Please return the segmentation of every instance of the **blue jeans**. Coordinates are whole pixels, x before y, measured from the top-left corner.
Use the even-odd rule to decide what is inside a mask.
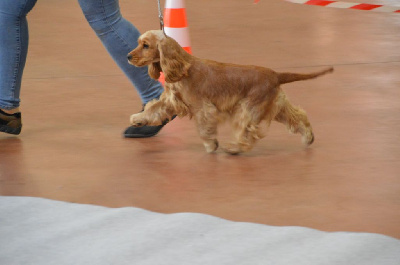
[[[22,75],[26,60],[29,39],[26,15],[33,7],[37,0],[1,0],[0,3],[0,108],[5,109],[12,109],[18,107],[20,102],[20,91]]]
[[[114,60],[136,88],[144,104],[151,100],[160,96],[163,91],[161,84],[157,81],[150,78],[147,72],[147,67],[137,68],[127,63],[127,54],[137,46],[137,39],[141,33],[130,23],[121,16],[118,0],[79,0],[79,3],[86,18],[92,28]],[[20,103],[20,93],[22,76],[27,55],[29,38],[27,21],[26,16],[38,0],[0,0],[0,109],[12,109],[18,107]]]

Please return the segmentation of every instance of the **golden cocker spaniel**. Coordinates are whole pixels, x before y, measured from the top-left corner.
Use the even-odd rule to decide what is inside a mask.
[[[263,137],[259,127],[262,121],[266,121],[267,125],[273,120],[283,123],[292,133],[300,133],[305,144],[310,145],[314,139],[312,128],[304,110],[290,104],[280,85],[296,81],[310,79],[332,72],[332,67],[321,71],[307,74],[287,73],[279,73],[267,68],[256,66],[247,66],[224,63],[198,58],[189,54],[173,39],[167,36],[160,30],[153,30],[145,33],[139,37],[138,46],[128,54],[129,63],[138,67],[148,65],[148,71],[150,76],[155,79],[159,78],[162,71],[165,76],[165,89],[161,97],[146,104],[143,112],[131,115],[130,120],[132,126],[159,125],[176,114],[180,117],[188,116],[194,119],[200,136],[207,152],[213,152],[218,149],[217,132],[217,127],[219,123],[230,117],[235,134],[235,142],[223,147],[224,151],[231,154],[236,154],[250,150],[258,139]]]

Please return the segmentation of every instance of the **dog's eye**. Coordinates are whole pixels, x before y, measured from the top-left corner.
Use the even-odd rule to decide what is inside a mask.
[[[147,44],[143,44],[143,48],[146,49],[150,48],[149,47],[149,45]]]

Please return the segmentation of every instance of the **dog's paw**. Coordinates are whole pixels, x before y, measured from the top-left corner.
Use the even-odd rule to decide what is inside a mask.
[[[226,145],[222,147],[222,150],[227,153],[233,155],[238,155],[238,154],[243,152],[243,151],[240,146],[241,145],[235,144],[226,144]]]
[[[134,114],[130,116],[130,121],[131,125],[137,127],[141,127],[147,125],[147,123],[144,119],[140,118],[142,117],[141,113],[136,113],[138,114]]]
[[[203,143],[207,153],[211,153],[216,151],[218,149],[219,145],[218,141],[215,139],[213,140],[208,141],[204,141],[204,143]]]
[[[310,131],[305,134],[304,134],[302,138],[302,142],[307,146],[311,145],[314,141],[315,140],[314,135],[312,131]]]

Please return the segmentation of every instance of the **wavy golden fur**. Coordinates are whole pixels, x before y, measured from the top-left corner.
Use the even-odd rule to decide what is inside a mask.
[[[200,136],[207,152],[213,152],[218,149],[217,132],[217,125],[228,117],[231,118],[235,134],[235,142],[223,148],[227,153],[234,154],[250,150],[258,139],[263,137],[258,125],[264,120],[269,125],[272,120],[285,124],[290,131],[301,134],[304,143],[308,145],[315,139],[305,111],[300,108],[292,106],[280,86],[281,84],[314,78],[333,71],[332,67],[318,72],[307,74],[283,73],[277,73],[270,69],[256,66],[247,66],[223,63],[197,58],[189,54],[173,39],[166,36],[161,30],[152,30],[141,35],[138,41],[138,47],[128,54],[128,61],[135,66],[148,66],[150,76],[155,79],[159,78],[162,71],[165,76],[165,90],[159,100],[154,100],[146,104],[144,111],[140,113],[132,115],[130,119],[132,125],[136,126],[153,125],[160,125],[164,120],[169,119],[174,115],[181,117],[188,116],[194,119]]]

